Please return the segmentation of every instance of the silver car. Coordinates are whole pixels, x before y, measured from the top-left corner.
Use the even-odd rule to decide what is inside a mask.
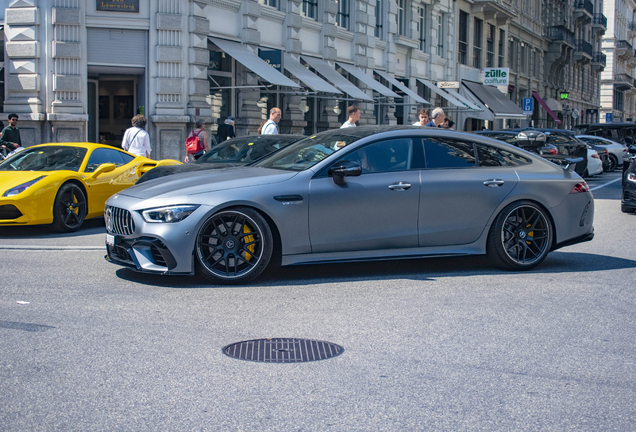
[[[110,197],[105,208],[108,260],[115,264],[150,273],[191,275],[198,271],[216,283],[244,283],[258,276],[270,264],[292,265],[318,263],[487,254],[498,267],[524,271],[539,265],[551,250],[593,239],[594,199],[585,181],[573,172],[574,164],[563,168],[506,143],[471,134],[413,127],[366,126],[322,132],[302,139],[249,166],[178,174],[134,186]]]

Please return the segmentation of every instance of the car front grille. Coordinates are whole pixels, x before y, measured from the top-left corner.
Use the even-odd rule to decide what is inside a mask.
[[[18,209],[18,208],[13,205],[0,205],[0,220],[7,220],[16,219],[22,216],[22,214]]]
[[[624,190],[623,196],[623,200],[626,201],[636,201],[636,193],[633,192],[628,190]]]
[[[111,206],[106,206],[105,215],[106,226],[109,231],[115,234],[124,235],[130,235],[134,232],[135,228],[131,213],[127,210]]]

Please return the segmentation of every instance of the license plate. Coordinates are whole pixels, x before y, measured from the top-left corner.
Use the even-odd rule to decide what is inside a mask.
[[[108,234],[106,234],[106,244],[110,246],[114,246],[115,242],[115,236]]]

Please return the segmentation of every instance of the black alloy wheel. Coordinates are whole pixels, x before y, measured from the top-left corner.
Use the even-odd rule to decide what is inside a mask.
[[[536,204],[529,201],[519,201],[509,205],[500,213],[492,227],[489,234],[487,250],[489,258],[500,267],[516,270],[528,270],[534,268],[542,262],[550,251],[553,238],[552,226],[546,212]]]
[[[618,164],[618,160],[616,156],[612,154],[610,154],[608,158],[608,167],[607,172],[612,172],[617,168]]]
[[[85,194],[79,186],[73,183],[66,183],[59,188],[53,207],[53,222],[52,226],[55,231],[62,232],[72,232],[77,230],[83,223],[87,214],[87,202]]]
[[[201,271],[207,278],[216,283],[233,284],[245,283],[255,278],[263,272],[269,263],[273,252],[273,238],[271,230],[264,218],[255,210],[245,207],[238,207],[217,212],[205,222],[198,234],[196,248],[197,260]]]

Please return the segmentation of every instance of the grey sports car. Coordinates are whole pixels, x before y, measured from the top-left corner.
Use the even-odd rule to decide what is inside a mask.
[[[131,187],[109,198],[105,209],[107,260],[142,272],[192,275],[197,271],[217,283],[243,283],[257,277],[270,264],[293,265],[315,263],[487,254],[495,264],[506,269],[529,270],[540,264],[551,250],[593,239],[594,200],[585,181],[573,172],[575,160],[567,167],[559,167],[535,155],[496,140],[465,133],[414,127],[365,126],[323,132],[303,139],[246,167],[177,174]]]

